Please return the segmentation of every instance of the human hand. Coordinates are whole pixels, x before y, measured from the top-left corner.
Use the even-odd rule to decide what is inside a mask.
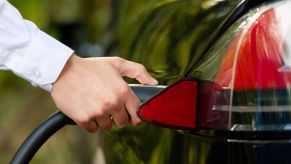
[[[130,121],[132,125],[138,125],[141,121],[136,114],[136,110],[140,104],[140,100],[136,96],[127,84],[121,77],[124,76],[137,79],[141,83],[147,85],[157,85],[158,82],[150,76],[142,65],[117,57],[107,57],[85,58],[81,58],[73,54],[66,64],[62,72],[53,86],[51,93],[53,99],[57,107],[65,114],[76,122],[80,126],[90,132],[95,132],[99,128],[109,131],[112,127],[113,123],[118,127],[125,127]]]

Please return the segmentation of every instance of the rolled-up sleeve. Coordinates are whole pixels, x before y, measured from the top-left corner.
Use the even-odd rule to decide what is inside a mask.
[[[49,91],[50,91],[52,86],[51,84],[55,82],[67,61],[73,53],[72,49],[66,46],[42,31],[34,24],[28,20],[24,20],[19,12],[10,3],[5,0],[0,0],[0,69],[10,70],[19,76],[31,82],[34,86],[38,86]]]

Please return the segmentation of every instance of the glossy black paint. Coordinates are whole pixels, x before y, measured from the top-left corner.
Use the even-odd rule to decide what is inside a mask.
[[[159,81],[163,85],[169,85],[181,78],[185,76],[192,76],[188,73],[195,65],[199,61],[204,58],[207,52],[234,22],[251,9],[263,3],[272,1],[260,0],[228,0],[222,1],[183,0],[179,1],[161,1],[157,2],[149,1],[143,1],[143,8],[138,11],[127,3],[121,5],[119,23],[122,23],[125,28],[117,25],[116,30],[117,38],[113,42],[118,44],[115,47],[116,52],[122,57],[144,64],[147,68]],[[143,123],[140,127],[121,129],[115,129],[109,134],[104,134],[104,146],[106,161],[108,163],[184,163],[211,164],[230,163],[240,164],[251,163],[249,164],[278,163],[290,163],[291,159],[288,155],[291,151],[291,134],[288,132],[265,132],[255,133],[246,131],[238,133],[228,131],[200,130],[188,132],[171,130]],[[209,6],[205,5],[209,2]]]
[[[123,27],[117,28],[117,40],[119,43],[118,47],[116,48],[119,56],[141,63],[146,66],[149,71],[152,72],[162,85],[168,85],[180,78],[184,76],[187,71],[191,66],[191,64],[198,60],[203,55],[203,51],[210,45],[212,39],[221,25],[235,9],[240,2],[239,0],[225,1],[215,1],[188,0],[184,1],[162,1],[149,3],[144,4],[145,8],[133,14],[128,11],[127,6],[123,6],[124,10],[123,16],[120,17],[122,26]]]

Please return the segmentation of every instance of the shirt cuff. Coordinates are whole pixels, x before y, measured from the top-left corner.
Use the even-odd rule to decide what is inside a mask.
[[[3,64],[10,69],[16,74],[30,81],[34,86],[38,86],[50,92],[52,88],[52,83],[54,83],[58,77],[67,61],[74,52],[72,49],[66,46],[50,36],[43,32],[38,30],[36,36],[35,34],[28,46],[20,53],[16,51],[10,53],[14,54],[9,55],[9,59]]]

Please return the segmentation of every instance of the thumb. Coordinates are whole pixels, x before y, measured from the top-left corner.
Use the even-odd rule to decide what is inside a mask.
[[[158,83],[158,81],[152,77],[150,75],[146,70],[144,66],[140,64],[126,60],[123,59],[122,65],[121,63],[119,66],[119,71],[122,76],[126,76],[131,78],[135,78],[137,80],[142,84],[149,85],[157,85]]]

